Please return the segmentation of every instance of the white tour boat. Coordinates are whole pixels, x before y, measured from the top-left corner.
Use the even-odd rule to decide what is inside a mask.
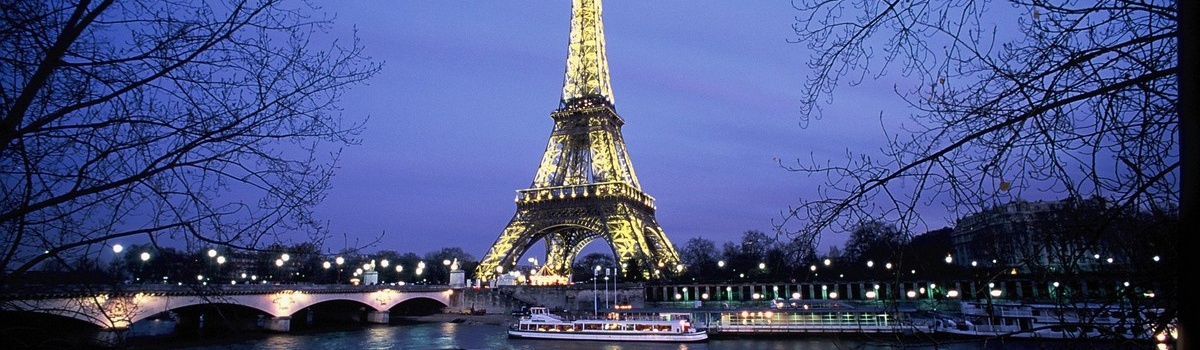
[[[510,337],[519,338],[573,340],[624,341],[673,342],[694,342],[708,339],[706,331],[696,329],[689,320],[676,314],[668,314],[656,317],[640,317],[577,319],[569,320],[561,316],[550,313],[546,307],[534,307],[529,309],[529,315],[521,318],[507,331]]]

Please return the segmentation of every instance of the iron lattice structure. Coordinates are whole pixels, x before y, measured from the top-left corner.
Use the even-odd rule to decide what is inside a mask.
[[[583,248],[597,239],[606,240],[618,261],[619,275],[634,274],[643,278],[656,278],[663,269],[677,269],[682,266],[678,254],[655,219],[655,200],[641,190],[621,133],[624,120],[616,114],[612,95],[605,49],[600,0],[574,0],[566,74],[559,108],[552,113],[554,128],[531,187],[517,192],[517,212],[477,267],[476,277],[487,281],[515,268],[518,259],[537,242],[542,241],[546,248],[546,256],[538,274],[545,279],[565,281],[571,273],[571,264]]]

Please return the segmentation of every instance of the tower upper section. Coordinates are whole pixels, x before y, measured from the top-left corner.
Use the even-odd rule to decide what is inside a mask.
[[[606,104],[611,107],[615,106],[611,88],[603,30],[601,0],[573,0],[569,48],[560,109],[582,107],[599,104]]]

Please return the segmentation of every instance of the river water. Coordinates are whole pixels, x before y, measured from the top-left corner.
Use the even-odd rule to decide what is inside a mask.
[[[511,339],[507,337],[506,328],[498,325],[455,323],[419,323],[415,324],[373,326],[360,329],[303,334],[273,334],[254,339],[190,345],[169,345],[170,349],[209,350],[225,349],[332,350],[342,349],[361,350],[394,350],[481,349],[496,350],[500,349],[623,350],[793,350],[900,349],[945,349],[952,350],[985,349],[1030,349],[1045,348],[1044,344],[1006,343],[974,341],[966,342],[943,342],[939,344],[901,344],[892,339],[805,337],[761,339],[710,339],[706,342],[690,343],[655,343]]]

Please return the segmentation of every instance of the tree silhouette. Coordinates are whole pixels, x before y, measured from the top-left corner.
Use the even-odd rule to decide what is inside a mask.
[[[314,16],[310,5],[269,1],[194,2],[190,1],[91,1],[73,2],[6,0],[0,25],[0,71],[6,72],[0,86],[0,167],[3,177],[0,202],[0,285],[4,285],[46,261],[72,261],[74,256],[103,254],[105,242],[139,235],[155,243],[162,239],[187,243],[187,249],[209,245],[255,248],[295,232],[310,235],[301,241],[319,242],[327,233],[309,210],[324,198],[340,146],[353,144],[363,121],[342,118],[336,109],[339,98],[350,87],[373,76],[380,67],[366,59],[357,41],[320,43],[315,38],[330,21]]]
[[[1181,174],[1179,55],[1179,17],[1175,1],[1128,1],[1056,2],[1037,0],[941,2],[929,1],[797,1],[796,41],[816,52],[809,62],[815,73],[807,79],[802,102],[803,124],[822,117],[822,99],[831,98],[841,84],[865,84],[898,71],[907,85],[894,88],[912,111],[902,130],[884,130],[888,141],[880,154],[850,152],[845,161],[819,160],[779,163],[788,170],[827,177],[818,197],[806,199],[786,213],[779,227],[802,240],[850,227],[863,218],[886,218],[897,223],[903,232],[927,232],[923,208],[942,203],[951,215],[960,216],[1021,199],[1102,197],[1119,213],[1173,212],[1179,209],[1184,178]],[[1131,273],[1166,281],[1176,281],[1175,250],[1162,250],[1162,264]],[[1176,316],[1178,295],[1173,283],[1164,283],[1156,299],[1166,301],[1167,319]]]

